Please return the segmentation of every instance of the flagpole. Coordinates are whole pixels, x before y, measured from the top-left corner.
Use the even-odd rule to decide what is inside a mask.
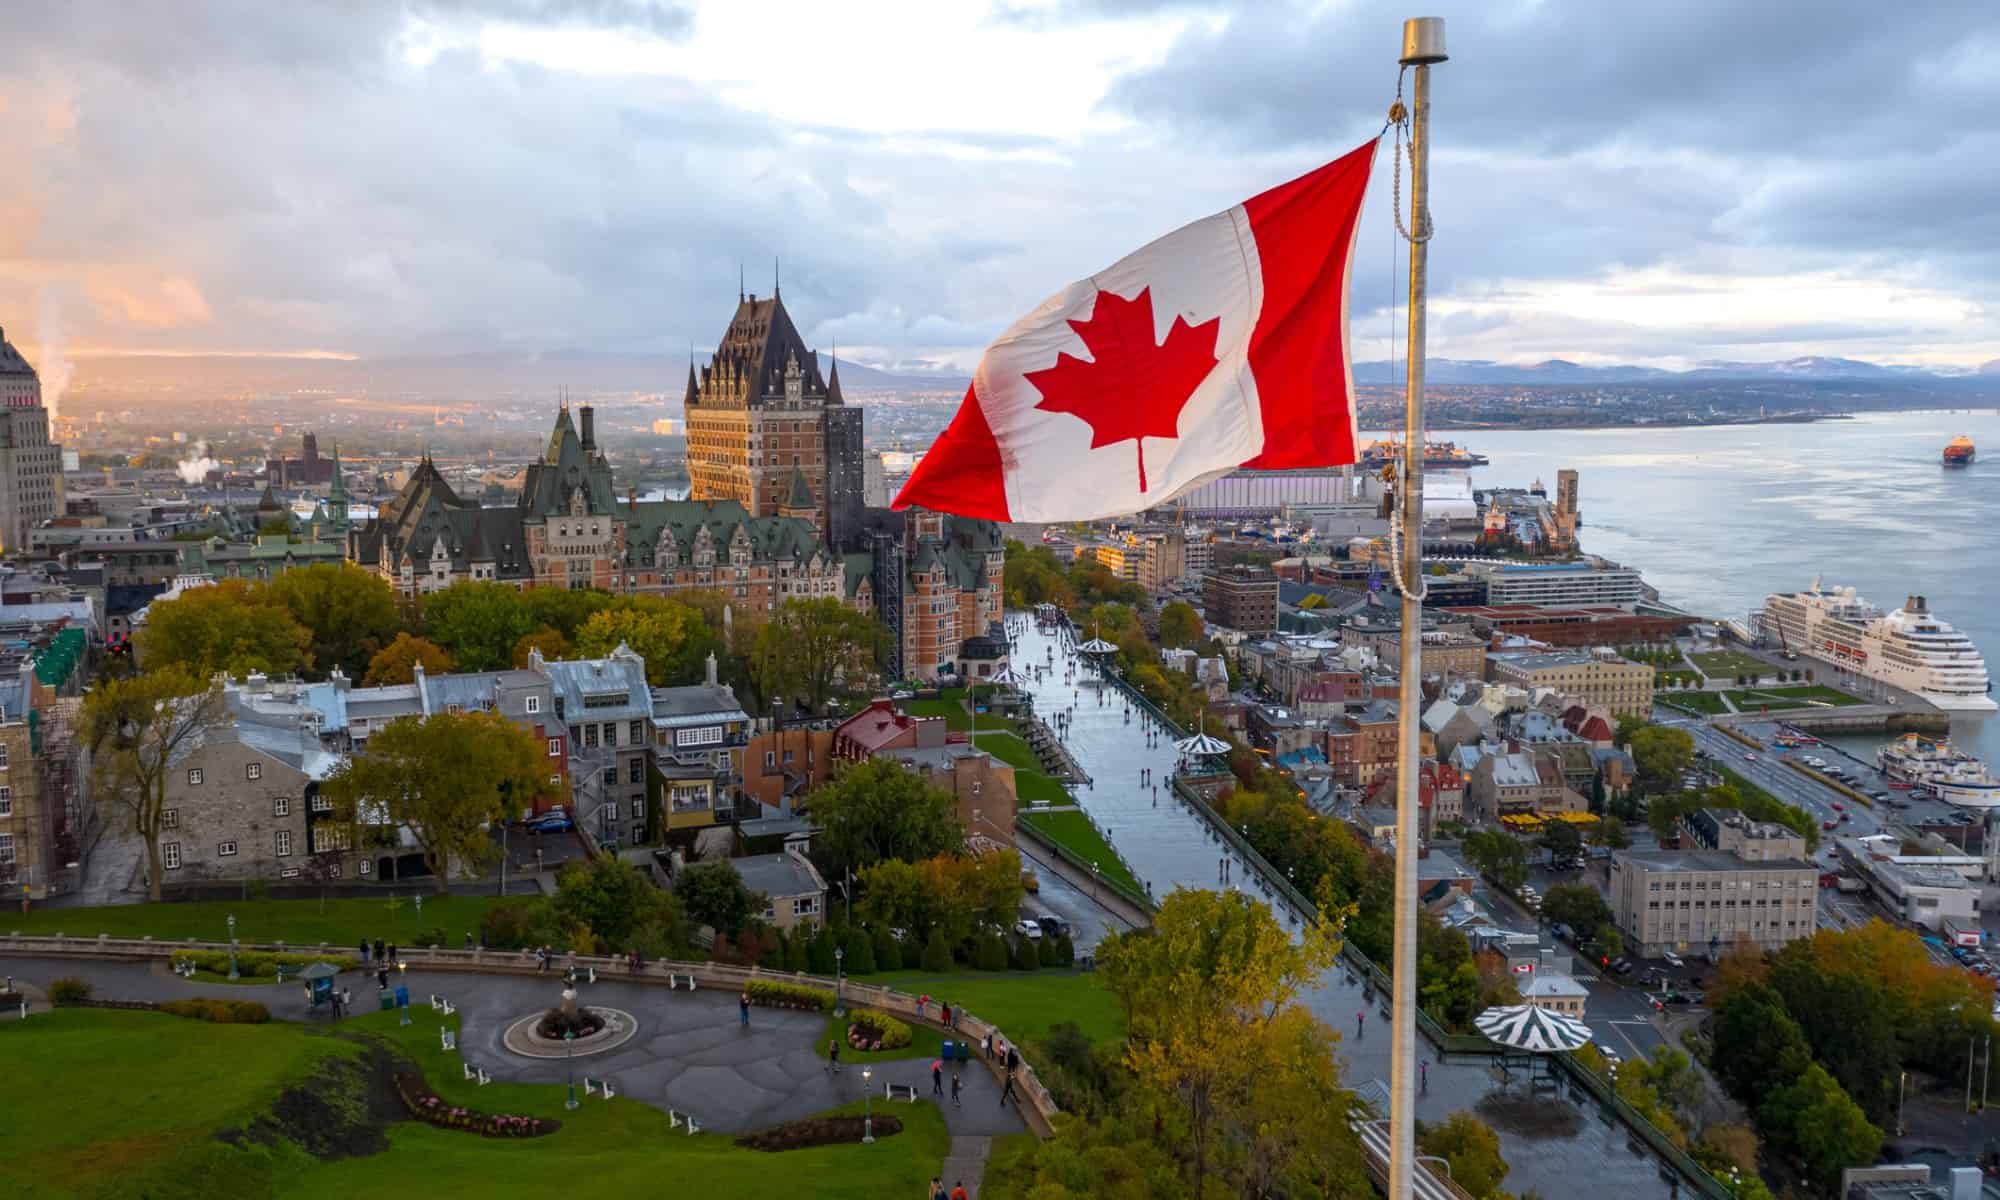
[[[1413,1198],[1416,1161],[1414,1122],[1417,1088],[1416,1039],[1419,771],[1419,720],[1421,709],[1422,476],[1424,457],[1425,288],[1429,226],[1427,199],[1428,174],[1429,68],[1446,59],[1442,18],[1415,18],[1404,22],[1401,64],[1414,75],[1410,138],[1409,303],[1406,379],[1406,420],[1400,503],[1401,642],[1397,817],[1391,1039],[1390,1200]]]

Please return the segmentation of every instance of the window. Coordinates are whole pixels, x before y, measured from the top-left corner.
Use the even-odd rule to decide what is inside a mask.
[[[619,818],[618,807],[618,803],[614,800],[605,802],[603,821],[614,821]]]
[[[597,748],[599,739],[598,727],[595,723],[582,725],[585,748]]]
[[[8,817],[12,815],[11,786],[0,786],[0,817]]]
[[[629,764],[629,782],[636,785],[644,782],[645,765],[643,759],[635,757]]]
[[[775,752],[768,750],[764,752],[764,768],[769,769],[775,766]]]
[[[561,784],[561,776],[558,774],[552,774],[549,778],[549,785],[553,788],[559,788]]]
[[[719,744],[723,739],[723,729],[719,726],[709,726],[676,731],[676,744],[683,747]]]
[[[330,798],[315,791],[311,797],[310,808],[312,812],[332,812],[334,807]]]
[[[462,707],[458,704],[447,704],[446,709],[446,715],[457,716],[462,714]]]
[[[6,769],[9,764],[7,747],[4,743],[0,743],[0,769]]]
[[[332,850],[348,850],[351,845],[351,833],[346,827],[322,825],[311,829],[310,834],[313,852],[320,852]]]
[[[182,866],[181,847],[178,842],[162,844],[161,849],[163,865],[166,870],[177,870]]]
[[[246,764],[246,779],[252,781],[261,780],[262,766],[261,762],[252,762]]]
[[[603,769],[603,783],[608,786],[615,785],[618,781],[617,770],[615,766]]]
[[[646,741],[645,722],[641,720],[630,721],[628,744],[633,745],[641,745]]]
[[[529,714],[539,714],[541,710],[541,698],[537,695],[529,695],[525,697],[525,712]]]
[[[553,737],[547,739],[548,757],[560,757],[562,750],[562,739]]]
[[[803,916],[817,913],[819,898],[815,896],[796,897],[793,901],[794,914]]]
[[[274,797],[273,806],[273,817],[287,817],[289,813],[289,797]]]
[[[161,810],[161,827],[165,829],[178,829],[178,808]]]
[[[233,856],[237,854],[238,843],[233,840],[219,842],[218,849],[218,855],[222,857]]]
[[[203,771],[199,768],[190,768],[187,773],[187,781],[190,786],[200,786],[203,782]]]
[[[288,830],[280,830],[275,832],[275,854],[279,857],[289,856],[292,852],[292,832]]]

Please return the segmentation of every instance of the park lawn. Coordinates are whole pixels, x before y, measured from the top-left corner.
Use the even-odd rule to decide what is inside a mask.
[[[905,1021],[912,1029],[912,1041],[908,1046],[891,1050],[861,1051],[854,1049],[845,1039],[845,1031],[852,1018],[853,1010],[861,1006],[850,1003],[848,1016],[836,1019],[829,1010],[826,1026],[813,1044],[816,1053],[824,1059],[828,1040],[838,1037],[841,1042],[841,1057],[843,1064],[855,1064],[923,1057],[928,1060],[937,1057],[942,1051],[943,1034],[939,1030],[911,1021]],[[871,975],[865,982],[875,982]],[[753,1009],[752,1022],[757,1019]]]
[[[934,1004],[947,1003],[998,1026],[1005,1036],[1025,1041],[1043,1038],[1054,1024],[1072,1021],[1093,1042],[1116,1042],[1124,1039],[1124,1021],[1117,1000],[1096,973],[1046,967],[1032,972],[983,972],[964,970],[942,975],[915,970],[876,973],[865,980],[913,995],[930,995]]]
[[[1686,655],[1704,674],[1712,678],[1720,677],[1732,679],[1741,674],[1770,674],[1777,669],[1767,662],[1739,651],[1729,650],[1720,650]]]
[[[1826,685],[1803,685],[1735,690],[1728,693],[1739,708],[1753,711],[1761,705],[1780,706],[1798,706],[1817,703],[1838,707],[1865,704],[1864,700]]]
[[[1729,711],[1718,693],[1692,690],[1656,692],[1656,701],[1707,715],[1720,715]]]
[[[1085,862],[1096,864],[1106,879],[1123,885],[1136,895],[1144,896],[1144,891],[1123,860],[1082,811],[1036,812],[1021,810],[1016,813],[1017,824],[1031,825],[1048,839],[1067,848]]]
[[[168,902],[79,908],[39,908],[27,914],[10,913],[0,917],[0,928],[27,934],[63,933],[72,937],[94,937],[101,933],[122,938],[152,937],[160,941],[193,939],[222,942],[228,939],[228,916],[237,917],[237,936],[246,945],[265,945],[282,940],[291,946],[315,946],[324,941],[332,948],[353,952],[362,936],[408,946],[420,930],[442,930],[445,946],[460,946],[467,931],[477,936],[481,916],[498,901],[492,897],[424,895],[421,916],[409,894],[381,897]]]
[[[439,1051],[434,1021],[400,1029],[393,1014],[373,1013],[357,1021],[401,1049],[425,1068],[426,1079],[443,1100],[486,1111],[552,1117],[565,1123],[553,1136],[516,1142],[488,1139],[407,1121],[391,1128],[391,1149],[382,1155],[322,1164],[292,1194],[408,1200],[412,1180],[449,1181],[449,1195],[623,1197],[698,1185],[704,1195],[723,1197],[805,1194],[856,1199],[919,1195],[950,1148],[941,1113],[931,1104],[895,1105],[905,1131],[877,1142],[768,1153],[737,1148],[729,1136],[704,1133],[691,1137],[670,1127],[667,1113],[621,1096],[608,1102],[586,1097],[574,1112],[563,1111],[564,1087],[497,1083],[484,1087],[461,1080],[458,1054]],[[861,1111],[859,1102],[832,1111]]]
[[[244,1195],[235,1188],[309,1161],[302,1152],[245,1152],[229,1167],[207,1162],[215,1131],[246,1124],[265,1109],[287,1083],[304,1077],[315,1062],[331,1055],[353,1055],[360,1047],[298,1024],[227,1025],[143,1012],[67,1008],[0,1026],[0,1055],[9,1101],[0,1139],[0,1194],[11,1196],[189,1196],[204,1189],[191,1178],[198,1175],[216,1195]]]
[[[695,1183],[717,1196],[798,1194],[800,1180],[811,1180],[810,1195],[855,1198],[919,1194],[949,1149],[941,1114],[930,1104],[895,1106],[905,1132],[876,1142],[769,1154],[737,1148],[729,1137],[672,1130],[665,1113],[635,1101],[587,1099],[574,1113],[563,1111],[564,1087],[499,1082],[484,1088],[462,1080],[457,1053],[439,1051],[433,1014],[405,1030],[394,1014],[372,1013],[342,1024],[342,1031],[370,1033],[421,1065],[432,1088],[446,1101],[483,1111],[556,1117],[564,1128],[545,1138],[499,1141],[402,1120],[389,1126],[387,1151],[335,1161],[317,1161],[292,1142],[230,1144],[212,1135],[256,1119],[288,1083],[301,1080],[324,1057],[359,1053],[357,1042],[300,1024],[218,1025],[142,1012],[65,1010],[0,1027],[0,1049],[10,1096],[36,1099],[11,1105],[0,1135],[0,1195],[162,1200],[281,1196],[408,1197],[414,1188],[442,1195],[616,1197],[656,1192],[664,1179]]]
[[[1061,783],[1044,772],[1038,760],[1026,741],[1013,733],[980,731],[975,736],[977,746],[1014,768],[1018,806],[1039,802],[1055,805],[1073,804],[1073,799]]]
[[[911,700],[904,702],[905,712],[914,717],[943,717],[948,729],[955,731],[969,729],[970,715],[959,700],[941,698],[934,700]]]

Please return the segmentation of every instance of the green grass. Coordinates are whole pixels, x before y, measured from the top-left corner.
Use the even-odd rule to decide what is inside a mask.
[[[1120,856],[1083,812],[1077,811],[1049,812],[1031,812],[1024,809],[1016,813],[1017,825],[1028,823],[1050,840],[1063,846],[1086,862],[1096,863],[1105,879],[1124,885],[1140,895],[1144,894],[1143,889]]]
[[[1692,654],[1687,656],[1703,673],[1712,678],[1719,677],[1732,679],[1741,674],[1771,674],[1777,669],[1769,663],[1750,655],[1734,650],[1721,650]]]
[[[1073,804],[1073,799],[1061,783],[1045,773],[1028,743],[1015,734],[1001,731],[989,732],[981,731],[974,736],[977,746],[1014,768],[1017,799],[1021,806],[1036,802],[1063,805]]]
[[[826,1025],[813,1045],[817,1055],[824,1059],[828,1040],[838,1037],[841,1041],[841,1059],[843,1063],[867,1063],[916,1057],[935,1058],[942,1050],[943,1033],[930,1027],[911,1022],[912,1040],[909,1046],[884,1051],[858,1051],[845,1041],[845,1032],[856,1006],[850,1003],[848,1017],[835,1019],[829,1011]],[[869,976],[863,982],[876,982],[876,976]]]
[[[914,717],[943,717],[948,728],[955,731],[968,729],[970,725],[970,715],[958,699],[938,699],[934,700],[911,700],[904,702],[905,712]]]
[[[875,1142],[768,1154],[736,1148],[729,1137],[671,1130],[665,1113],[629,1099],[589,1100],[566,1113],[562,1086],[499,1083],[483,1088],[460,1079],[458,1054],[440,1052],[431,1020],[401,1029],[394,1014],[367,1014],[341,1027],[374,1035],[416,1061],[444,1100],[484,1111],[555,1117],[564,1127],[549,1137],[519,1141],[492,1140],[406,1121],[390,1125],[386,1152],[330,1162],[315,1161],[293,1144],[228,1146],[212,1134],[255,1119],[286,1084],[303,1078],[321,1058],[356,1053],[354,1043],[302,1025],[226,1026],[145,1013],[67,1010],[0,1027],[0,1060],[7,1063],[8,1119],[0,1133],[0,1193],[12,1197],[186,1198],[290,1196],[409,1197],[413,1192],[500,1197],[621,1197],[658,1191],[663,1179],[699,1185],[705,1195],[723,1197],[798,1194],[851,1198],[919,1195],[949,1149],[942,1116],[931,1104],[895,1106],[905,1131]]]
[[[1095,973],[1046,968],[1033,972],[980,972],[967,970],[941,975],[913,970],[881,973],[867,977],[866,982],[888,986],[911,995],[930,995],[934,1002],[947,1002],[996,1025],[1009,1037],[1031,1041],[1045,1036],[1052,1025],[1073,1021],[1093,1042],[1119,1041],[1124,1037],[1124,1022],[1116,998]]]
[[[1691,691],[1656,692],[1656,699],[1661,702],[1706,715],[1721,715],[1728,711],[1718,692]]]
[[[480,917],[497,901],[491,897],[425,895],[421,916],[408,894],[366,898],[170,902],[82,908],[41,908],[28,914],[0,914],[0,930],[90,938],[102,933],[130,939],[150,935],[158,940],[227,941],[229,915],[237,917],[237,935],[244,944],[267,944],[281,940],[292,946],[315,946],[324,940],[331,948],[355,951],[362,936],[405,944],[420,930],[443,929],[447,946],[461,946],[465,932],[477,933]]]
[[[1742,710],[1755,711],[1760,705],[1797,707],[1813,704],[1825,704],[1837,707],[1865,704],[1866,701],[1825,685],[1800,685],[1737,690],[1728,693],[1732,699]]]

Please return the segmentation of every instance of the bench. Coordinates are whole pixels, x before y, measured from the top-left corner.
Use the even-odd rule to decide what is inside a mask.
[[[594,1080],[586,1075],[584,1082],[586,1096],[597,1095],[607,1101],[616,1095],[612,1082],[608,1080]]]
[[[429,996],[430,1007],[441,1014],[448,1016],[453,1014],[458,1010],[444,997],[434,993]]]
[[[670,1128],[678,1128],[685,1126],[687,1134],[691,1136],[698,1132],[700,1128],[696,1119],[690,1114],[684,1113],[670,1108]]]
[[[697,990],[697,980],[693,974],[679,974],[668,972],[669,990],[677,989],[684,985],[691,992]]]
[[[466,1080],[477,1080],[478,1086],[486,1086],[492,1082],[491,1077],[481,1068],[475,1068],[471,1064],[462,1062],[462,1078]]]
[[[885,1082],[884,1087],[885,1100],[892,1102],[900,1099],[906,1103],[915,1103],[918,1097],[918,1091],[916,1087],[911,1085]]]
[[[447,1052],[457,1050],[456,1035],[453,1031],[441,1026],[439,1031],[441,1040],[441,1051]]]

